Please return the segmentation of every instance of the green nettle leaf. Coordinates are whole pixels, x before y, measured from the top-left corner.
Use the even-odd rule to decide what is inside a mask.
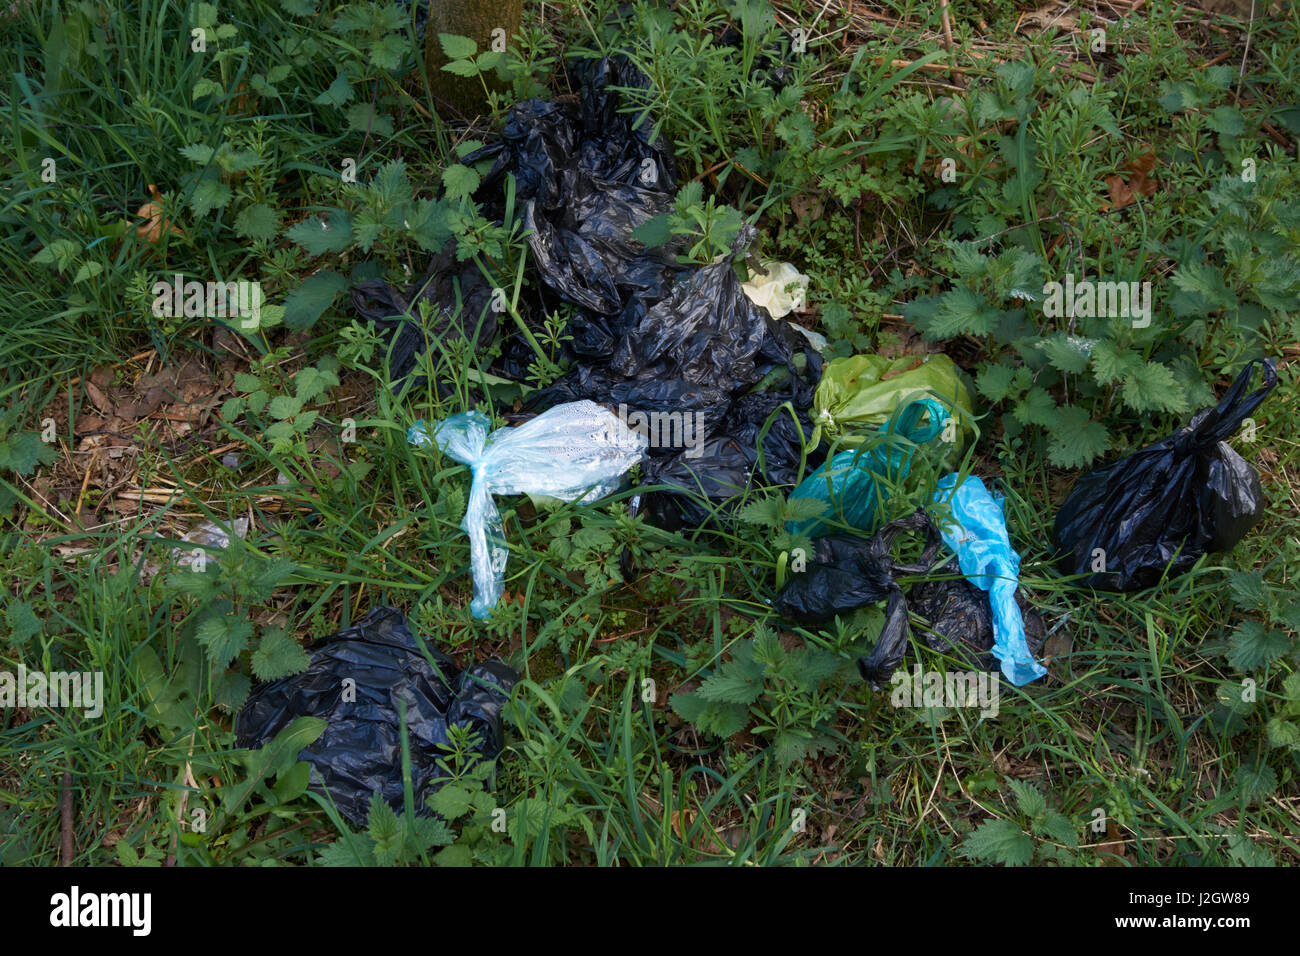
[[[1300,670],[1286,677],[1283,683],[1283,693],[1287,702],[1284,708],[1285,713],[1293,715],[1300,715]]]
[[[254,374],[242,372],[236,372],[234,376],[234,385],[239,392],[249,393],[260,390],[262,386],[261,380]]]
[[[214,95],[219,95],[224,92],[223,88],[217,81],[207,78],[202,78],[195,82],[191,92],[192,101],[196,101],[205,96]]]
[[[348,282],[341,274],[325,271],[312,276],[287,296],[284,303],[285,312],[284,325],[291,329],[301,329],[310,328],[333,302],[338,295],[346,290]]]
[[[740,674],[717,673],[705,680],[699,689],[698,694],[704,700],[726,703],[751,704],[761,696],[764,688],[763,679],[747,677]]]
[[[1241,766],[1233,777],[1238,786],[1241,796],[1245,798],[1247,804],[1252,804],[1270,795],[1276,791],[1278,781],[1276,772],[1266,764],[1262,764],[1256,768]]]
[[[251,683],[247,676],[235,667],[226,671],[215,681],[213,689],[213,700],[216,705],[227,713],[236,713],[246,700],[251,687]]]
[[[188,145],[180,149],[181,154],[195,163],[201,166],[206,166],[211,162],[215,152],[214,147],[205,144],[198,143]]]
[[[389,137],[393,135],[395,130],[394,124],[389,116],[375,110],[369,102],[359,102],[349,107],[345,114],[349,130],[360,132],[368,132],[380,137]]]
[[[1162,411],[1180,414],[1188,409],[1183,389],[1171,369],[1158,363],[1148,362],[1141,370],[1126,376],[1121,391],[1121,397],[1126,405],[1136,411]]]
[[[371,183],[371,187],[379,196],[386,207],[410,202],[413,197],[412,189],[407,175],[404,160],[393,160],[382,165]]]
[[[570,537],[575,551],[594,551],[604,553],[611,551],[614,546],[614,539],[608,532],[601,528],[595,527],[583,527],[577,531]]]
[[[983,297],[971,289],[964,286],[959,286],[940,296],[938,308],[924,331],[926,340],[948,339],[964,334],[976,336],[989,335],[996,327],[1001,311],[989,305]]]
[[[737,704],[707,701],[696,692],[671,694],[669,703],[676,714],[702,731],[722,737],[729,737],[743,728],[749,721],[748,706],[741,704]]]
[[[73,283],[79,283],[100,274],[104,271],[104,267],[98,262],[91,261],[83,263],[73,278]]]
[[[1067,406],[1058,409],[1056,422],[1049,427],[1048,457],[1052,464],[1065,468],[1078,468],[1087,466],[1107,451],[1110,443],[1109,433],[1103,424],[1092,421],[1088,412],[1079,406]]]
[[[262,635],[258,648],[251,657],[252,670],[259,680],[268,681],[299,673],[307,669],[310,663],[310,657],[288,630],[282,627],[266,629]]]
[[[778,527],[787,522],[799,523],[814,518],[825,516],[831,510],[829,502],[811,498],[792,498],[787,500],[781,509],[782,520],[773,527]]]
[[[331,106],[340,108],[355,96],[353,87],[344,73],[340,71],[328,89],[317,96],[313,101],[314,105]]]
[[[197,27],[211,27],[215,25],[217,20],[217,9],[215,5],[205,2],[197,2],[193,8],[194,24]]]
[[[1258,572],[1229,571],[1227,575],[1229,586],[1233,596],[1235,604],[1241,609],[1252,610],[1263,607],[1266,602],[1267,592],[1262,574]]]
[[[980,251],[980,245],[974,242],[951,240],[946,243],[950,254],[952,270],[958,278],[965,280],[981,277],[987,273],[990,257]]]
[[[399,34],[389,34],[372,43],[369,50],[369,59],[372,64],[382,69],[391,71],[396,70],[401,66],[403,54],[409,46],[409,41],[403,36]]]
[[[1015,404],[1012,413],[1016,420],[1023,425],[1035,424],[1046,427],[1056,423],[1059,413],[1057,405],[1049,393],[1043,388],[1035,386],[1021,399]]]
[[[244,618],[223,616],[209,618],[199,625],[196,634],[197,639],[207,650],[212,663],[220,667],[224,667],[247,647],[253,628],[252,622]]]
[[[376,862],[381,866],[391,866],[396,863],[404,844],[404,832],[393,809],[376,792],[372,797],[368,818],[368,834],[374,842],[374,854]]]
[[[468,198],[478,187],[482,177],[473,168],[460,164],[448,166],[442,173],[442,177],[447,198],[451,199]]]
[[[1231,136],[1239,136],[1244,132],[1245,126],[1243,118],[1240,112],[1232,106],[1223,105],[1214,108],[1207,117],[1207,122],[1211,129],[1220,134]]]
[[[784,521],[782,503],[778,497],[761,497],[749,502],[741,508],[737,510],[736,515],[743,523],[773,528],[779,528]],[[824,503],[818,502],[824,507]]]
[[[55,265],[58,272],[65,272],[76,260],[76,256],[81,252],[82,246],[79,242],[69,239],[60,239],[52,242],[40,250],[32,257],[31,263],[41,265]]]
[[[22,477],[31,474],[39,465],[51,465],[57,456],[54,444],[43,442],[37,432],[16,432],[0,443],[0,469],[10,469]]]
[[[465,59],[452,60],[442,66],[441,70],[463,77],[473,77],[478,75],[481,71],[473,60]]]
[[[281,221],[281,212],[264,204],[257,203],[244,207],[236,216],[234,227],[237,235],[252,240],[270,240],[278,234]]]
[[[1059,332],[1037,344],[1052,365],[1061,371],[1073,374],[1080,374],[1088,369],[1091,353],[1095,340],[1069,335],[1064,332]]]
[[[322,867],[361,867],[374,865],[373,842],[365,835],[335,841],[324,847],[319,854],[318,861]]]
[[[189,204],[196,215],[200,217],[205,216],[214,209],[223,208],[232,200],[233,194],[230,187],[214,176],[205,176],[197,181],[189,197]]]
[[[1176,289],[1200,295],[1212,306],[1220,308],[1232,308],[1237,306],[1238,298],[1227,283],[1221,270],[1212,265],[1202,262],[1189,262],[1179,266],[1172,277]]]
[[[292,15],[305,17],[313,15],[316,11],[317,5],[317,0],[280,0],[280,5],[283,10]]]
[[[17,647],[21,646],[33,636],[41,631],[41,622],[34,612],[33,607],[29,602],[15,601],[10,603],[5,612],[5,617],[9,630],[9,635],[8,639],[10,646]]]
[[[1069,819],[1062,814],[1054,811],[1048,811],[1043,819],[1041,826],[1041,832],[1051,839],[1072,848],[1078,848],[1078,832]]]
[[[1014,382],[1016,370],[1008,366],[1000,364],[988,364],[978,375],[976,381],[978,391],[991,402],[999,402],[1005,399],[1015,391]]]
[[[440,33],[438,37],[444,54],[453,59],[463,59],[475,56],[477,52],[477,44],[473,39],[455,34]]]
[[[472,809],[471,792],[465,788],[449,784],[444,786],[429,797],[427,802],[430,809],[447,820],[455,820],[466,814]]]
[[[1157,100],[1170,114],[1200,106],[1202,102],[1202,97],[1191,83],[1185,82],[1177,82],[1167,85],[1167,91]]]
[[[1279,718],[1273,718],[1268,721],[1266,729],[1269,746],[1274,748],[1281,747],[1290,747],[1295,748],[1300,747],[1300,728],[1295,723]]]
[[[1043,794],[1031,784],[1023,781],[1012,780],[1008,782],[1016,795],[1021,812],[1031,819],[1036,819],[1043,816],[1047,811],[1046,800]]]
[[[1143,364],[1142,359],[1137,353],[1119,346],[1111,340],[1101,339],[1093,346],[1091,358],[1094,375],[1099,384],[1108,385],[1118,381],[1141,368]]]
[[[313,256],[346,251],[353,243],[351,216],[344,210],[336,209],[331,211],[326,220],[313,218],[298,224],[287,231],[287,237]]]
[[[664,245],[672,239],[673,235],[671,223],[672,217],[671,213],[663,213],[650,218],[632,230],[632,237],[648,248],[653,248]]]
[[[311,366],[302,369],[294,379],[295,394],[305,401],[314,401],[324,394],[331,388],[339,385],[338,375],[332,371]]]
[[[405,225],[411,236],[424,251],[436,251],[443,247],[452,234],[445,215],[446,209],[445,205],[439,201],[423,199],[416,202],[410,207]]]
[[[1291,641],[1283,630],[1269,629],[1261,622],[1256,620],[1245,620],[1237,627],[1230,642],[1228,654],[1229,661],[1233,667],[1242,672],[1254,671],[1284,656],[1291,649]]]
[[[984,861],[1013,866],[1028,864],[1032,858],[1033,842],[1015,823],[1006,820],[994,819],[983,824],[967,837],[962,846],[963,855]]]
[[[247,589],[250,597],[257,601],[264,601],[270,598],[273,593],[296,568],[294,562],[286,558],[274,558],[257,564],[255,571],[247,581]]]

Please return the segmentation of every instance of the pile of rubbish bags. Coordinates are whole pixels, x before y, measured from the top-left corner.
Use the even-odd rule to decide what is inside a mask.
[[[640,469],[631,509],[666,530],[711,527],[752,488],[790,487],[789,498],[821,505],[821,514],[789,522],[786,531],[813,544],[813,554],[774,596],[773,609],[790,624],[813,629],[884,600],[884,628],[858,670],[877,691],[890,682],[911,647],[912,630],[927,645],[1024,686],[1047,673],[1037,658],[1046,633],[1043,619],[1019,588],[1020,556],[1011,544],[1001,500],[965,467],[979,434],[972,389],[947,355],[822,359],[820,337],[783,320],[801,302],[808,280],[788,264],[767,262],[745,283],[736,269],[757,238],[752,226],[742,226],[728,254],[706,264],[683,262],[676,242],[648,249],[632,232],[672,208],[677,186],[672,149],[629,111],[649,82],[622,57],[574,61],[570,68],[579,96],[568,100],[527,100],[510,110],[500,139],[465,158],[465,163],[493,162],[474,197],[486,215],[504,219],[508,176],[527,236],[529,270],[517,317],[534,330],[561,303],[571,308],[559,379],[528,396],[529,421],[493,431],[490,417],[478,408],[408,430],[408,441],[468,466],[471,491],[462,526],[470,541],[474,617],[487,618],[503,593],[509,548],[493,496],[525,493],[587,503],[630,487],[634,468]],[[300,715],[324,717],[329,727],[300,757],[312,765],[312,787],[329,794],[347,820],[361,826],[374,791],[396,807],[402,800],[401,727],[412,739],[411,770],[419,813],[440,782],[437,767],[453,725],[472,725],[479,757],[490,760],[503,746],[500,713],[519,675],[499,661],[459,669],[444,653],[419,645],[399,610],[378,606],[360,623],[312,644],[306,672],[257,686],[238,716],[239,745],[259,747]],[[1277,384],[1275,364],[1267,360],[1249,364],[1216,407],[1202,411],[1171,437],[1081,476],[1056,518],[1055,541],[1062,570],[1086,587],[1135,591],[1186,571],[1203,555],[1232,548],[1264,509],[1257,473],[1225,442]],[[536,359],[525,336],[493,309],[494,290],[476,263],[460,261],[451,245],[433,257],[423,278],[401,290],[375,279],[352,288],[354,308],[389,337],[390,374],[400,387],[409,381],[423,352],[459,339],[473,355],[494,354],[490,372],[519,382]],[[892,489],[915,487],[913,467],[921,459],[939,479],[931,502],[889,521]],[[913,562],[893,556],[909,534],[921,551]],[[431,305],[432,327],[417,322],[421,302]],[[1265,384],[1246,394],[1258,365]]]
[[[489,434],[487,417],[477,410],[409,431],[413,444],[436,447],[472,469],[471,500],[462,526],[470,537],[475,617],[489,616],[502,591],[508,550],[492,495],[526,492],[585,502],[627,487],[633,465],[641,467],[630,509],[666,530],[709,528],[752,488],[796,485],[789,497],[824,503],[823,514],[790,524],[789,532],[820,539],[812,571],[790,583],[778,604],[802,620],[827,620],[858,588],[837,591],[812,614],[818,575],[858,574],[871,600],[901,600],[892,572],[932,575],[958,567],[950,587],[918,586],[914,600],[946,634],[969,619],[963,643],[998,660],[1005,678],[1020,685],[1045,674],[1029,647],[1041,621],[1026,629],[1018,587],[1019,555],[1012,549],[998,500],[960,465],[978,436],[972,389],[948,356],[850,356],[823,363],[816,337],[783,320],[807,290],[807,279],[786,263],[767,262],[746,284],[736,270],[756,238],[753,227],[743,226],[727,254],[706,265],[682,260],[678,242],[647,248],[633,232],[672,208],[677,186],[674,156],[645,114],[649,81],[622,56],[570,62],[576,98],[524,101],[509,111],[500,139],[466,156],[464,163],[492,162],[474,197],[485,215],[505,218],[509,178],[528,244],[528,274],[518,311],[527,326],[562,303],[570,307],[561,378],[527,398],[533,421]],[[1273,385],[1242,399],[1249,367],[1218,409],[1204,412],[1176,437],[1082,478],[1057,519],[1056,538],[1067,568],[1092,587],[1140,588],[1189,567],[1203,553],[1232,546],[1261,506],[1252,470],[1222,441]],[[400,292],[375,279],[352,290],[359,312],[393,334],[392,374],[407,375],[430,338],[465,338],[480,353],[500,334],[506,343],[490,371],[515,380],[526,375],[530,358],[522,335],[496,321],[482,270],[458,260],[451,245],[432,259],[424,279]],[[937,529],[936,564],[919,571],[892,566],[887,554],[897,526],[885,527],[889,489],[905,485],[916,454],[949,473],[938,487],[957,524]],[[904,613],[899,632],[888,630],[864,672],[874,683],[889,677],[908,632]],[[436,307],[433,333],[417,330],[410,310],[423,297]]]
[[[494,161],[474,197],[485,215],[504,217],[506,177],[514,177],[514,201],[527,233],[529,271],[518,313],[533,328],[562,302],[572,307],[562,359],[569,367],[563,378],[528,398],[533,411],[588,399],[652,423],[641,485],[667,488],[638,496],[634,508],[665,528],[699,527],[714,510],[756,485],[793,483],[812,427],[810,413],[823,359],[809,338],[750,299],[732,261],[745,256],[757,235],[752,226],[743,226],[725,260],[705,265],[680,263],[677,242],[647,249],[632,231],[672,208],[677,189],[675,161],[669,144],[651,133],[652,123],[619,110],[627,96],[614,88],[644,89],[649,81],[623,57],[572,61],[571,72],[580,94],[576,102],[528,100],[510,110],[499,140],[465,157],[465,164]],[[450,248],[432,259],[424,278],[400,291],[374,279],[351,290],[357,312],[394,337],[390,372],[396,380],[409,375],[426,341],[462,337],[482,353],[500,325],[490,306],[492,291],[480,270],[458,261]],[[519,331],[506,336],[502,355],[489,370],[514,381],[526,377],[530,352]],[[438,318],[432,333],[422,331],[413,317],[420,300],[429,300]]]

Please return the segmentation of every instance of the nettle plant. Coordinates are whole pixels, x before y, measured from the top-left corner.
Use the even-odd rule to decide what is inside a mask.
[[[1117,427],[1137,421],[1154,432],[1214,401],[1209,378],[1231,373],[1295,327],[1291,316],[1300,305],[1300,263],[1295,254],[1297,164],[1275,149],[1259,159],[1244,152],[1246,118],[1233,106],[1212,107],[1213,95],[1225,96],[1225,76],[1217,74],[1169,87],[1157,103],[1175,115],[1183,146],[1167,157],[1149,156],[1178,195],[1138,185],[1131,202],[1109,210],[1099,173],[1133,161],[1133,145],[1123,145],[1111,92],[1067,86],[1043,76],[1043,64],[1007,63],[965,99],[950,101],[926,124],[920,113],[896,118],[960,143],[943,184],[928,197],[932,206],[951,210],[953,234],[937,264],[952,280],[948,290],[912,299],[904,314],[930,341],[972,340],[984,353],[977,384],[983,397],[1002,407],[1008,436],[1042,435],[1052,465],[1086,467],[1119,443]],[[1120,142],[1122,153],[1105,153],[1109,142]],[[1050,90],[1042,105],[1034,96]]]
[[[823,647],[810,643],[792,650],[786,648],[775,630],[760,624],[749,636],[738,637],[730,646],[728,659],[718,662],[696,690],[674,694],[669,700],[674,711],[702,731],[727,738],[749,726],[754,734],[769,738],[776,761],[784,767],[821,752],[836,750],[843,739],[833,731],[832,722],[843,706],[841,698],[845,684],[857,673],[853,655],[867,645],[864,635],[878,633],[884,617],[876,608],[854,614],[849,627],[841,627],[835,646]],[[876,626],[864,629],[852,626],[862,619]]]
[[[1212,369],[1228,373],[1262,349],[1274,333],[1286,334],[1295,326],[1291,315],[1300,305],[1300,262],[1293,253],[1300,206],[1284,196],[1297,180],[1294,164],[1278,162],[1275,175],[1251,183],[1228,173],[1208,191],[1212,213],[1199,235],[1150,245],[1174,264],[1170,279],[1140,280],[1129,262],[1104,273],[1062,270],[1050,282],[1068,281],[1058,287],[1045,281],[1042,256],[1030,249],[1010,242],[999,252],[980,242],[948,241],[946,262],[953,286],[947,292],[913,299],[904,313],[930,341],[966,337],[980,342],[987,357],[976,380],[983,397],[1008,409],[1002,420],[1010,435],[1035,427],[1046,435],[1048,460],[1060,467],[1086,467],[1116,442],[1111,429],[1125,417],[1163,428],[1165,416],[1184,416],[1213,402],[1214,394],[1206,380],[1202,354],[1208,350]]]

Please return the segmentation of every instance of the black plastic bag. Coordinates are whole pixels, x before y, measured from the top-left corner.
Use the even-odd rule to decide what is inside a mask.
[[[670,528],[700,524],[708,511],[690,496],[703,486],[713,502],[723,502],[749,489],[759,460],[756,440],[775,408],[791,402],[804,436],[812,434],[808,413],[821,370],[821,358],[800,334],[747,299],[731,260],[696,267],[677,262],[675,244],[646,249],[632,234],[636,227],[671,208],[676,189],[674,160],[667,142],[653,136],[649,120],[620,111],[620,105],[650,83],[625,57],[577,61],[571,67],[582,94],[577,104],[531,100],[510,112],[501,140],[467,157],[466,162],[496,158],[476,197],[489,205],[511,174],[530,234],[530,263],[546,293],[577,307],[567,326],[575,364],[567,375],[529,400],[534,409],[588,398],[625,412],[702,414],[707,438],[700,449],[651,447],[643,483],[672,485],[681,492],[650,492],[639,503],[654,522]],[[800,429],[788,413],[775,416],[763,442],[763,482],[794,483],[800,462]],[[733,243],[732,256],[742,256],[757,235],[746,225]],[[760,388],[769,375],[781,381]]]
[[[848,535],[829,535],[815,539],[815,553],[806,570],[792,577],[773,603],[781,617],[805,626],[816,626],[855,609],[887,599],[885,624],[869,657],[858,660],[860,674],[877,692],[887,683],[906,655],[910,626],[907,598],[896,579],[901,576],[926,574],[933,565],[941,539],[938,529],[923,508],[909,516],[888,523],[870,539]],[[889,553],[895,539],[901,531],[923,531],[927,537],[923,553],[917,565],[895,563]]]
[[[813,432],[808,413],[821,372],[821,358],[802,335],[747,299],[731,260],[700,266],[677,262],[677,243],[647,249],[632,233],[637,227],[670,209],[676,193],[675,163],[668,143],[654,135],[650,117],[620,110],[635,105],[650,81],[624,57],[570,61],[569,70],[579,94],[576,100],[527,100],[509,111],[501,138],[466,157],[465,163],[494,160],[475,195],[486,216],[504,217],[506,176],[516,180],[515,201],[529,235],[528,280],[520,311],[529,326],[564,302],[571,308],[561,360],[572,365],[565,377],[528,398],[531,411],[587,398],[631,415],[662,413],[702,416],[703,434],[692,434],[690,447],[652,445],[643,481],[677,489],[646,494],[636,505],[664,527],[698,526],[711,510],[691,496],[703,484],[712,503],[724,503],[755,483],[792,484],[798,477],[802,439]],[[429,295],[453,313],[449,275],[458,279],[467,326],[478,319],[487,290],[481,279],[439,261]],[[520,334],[510,334],[503,343],[503,356],[493,370],[513,380],[525,377],[531,358]],[[386,318],[357,297],[399,299],[379,282],[358,287],[353,296],[359,311],[374,322]],[[733,258],[744,255],[757,233],[746,225],[732,245]],[[424,346],[421,334],[403,332],[403,359]],[[796,416],[774,411],[788,401]],[[760,457],[756,444],[770,418]]]
[[[481,352],[491,345],[497,334],[497,313],[491,308],[494,291],[475,262],[458,263],[453,246],[449,246],[431,259],[424,276],[400,290],[379,279],[362,281],[351,287],[350,294],[354,309],[389,338],[388,372],[395,389],[400,389],[422,355],[456,339],[471,343],[470,354]],[[421,302],[426,303],[434,318],[426,330],[419,321]],[[421,376],[411,382],[412,387],[420,387],[425,379]]]
[[[316,641],[309,648],[312,663],[304,673],[257,685],[237,716],[237,746],[259,748],[297,717],[313,715],[329,722],[325,732],[298,756],[311,765],[311,789],[328,793],[344,817],[357,826],[365,826],[372,794],[377,790],[389,805],[400,811],[403,795],[399,702],[405,698],[413,787],[418,815],[428,816],[427,797],[438,789],[436,760],[444,756],[449,725],[470,725],[479,735],[476,753],[491,760],[504,746],[500,713],[519,675],[497,660],[476,664],[461,672],[450,657],[430,647],[433,665],[421,650],[400,610],[383,606],[374,608],[361,623]],[[345,679],[355,681],[354,695],[345,691]]]
[[[1080,477],[1056,516],[1055,540],[1065,553],[1060,562],[1065,573],[1087,575],[1077,583],[1104,590],[1135,591],[1155,585],[1166,573],[1172,577],[1186,572],[1202,555],[1229,550],[1245,535],[1261,514],[1264,504],[1257,472],[1225,442],[1277,384],[1274,360],[1250,361],[1217,406],[1199,412],[1172,436]],[[1245,395],[1256,365],[1264,367],[1264,387]]]
[[[938,577],[946,570],[942,568],[932,569],[933,578],[915,583],[909,593],[909,611],[927,623],[920,633],[928,647],[942,653],[951,653],[981,670],[998,671],[1001,664],[991,652],[994,642],[993,616],[989,593],[971,584],[961,573],[953,559],[947,571],[956,577],[946,578]],[[1025,598],[1021,590],[1017,588],[1016,599],[1024,624],[1026,643],[1031,653],[1036,657],[1045,638],[1046,628],[1041,614]]]

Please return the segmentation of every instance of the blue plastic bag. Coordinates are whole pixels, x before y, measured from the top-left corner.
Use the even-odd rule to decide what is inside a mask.
[[[825,515],[787,524],[788,532],[818,536],[834,530],[825,523],[829,517],[869,534],[874,531],[883,517],[880,486],[876,478],[882,476],[899,481],[909,474],[912,456],[918,447],[940,436],[950,416],[947,409],[935,399],[922,399],[910,403],[896,416],[880,425],[879,434],[887,437],[873,447],[861,446],[838,453],[811,474],[790,493],[789,499],[803,498],[824,501],[829,507]]]
[[[619,418],[593,401],[560,404],[518,427],[500,429],[489,434],[490,420],[479,410],[452,415],[435,427],[431,436],[423,420],[408,429],[407,440],[418,447],[436,443],[443,453],[471,468],[472,480],[467,509],[461,527],[469,534],[474,595],[470,611],[479,620],[488,617],[502,595],[508,550],[500,516],[492,495],[528,493],[570,501],[592,501],[618,490],[623,474],[642,459],[648,441]]]
[[[940,479],[935,500],[949,502],[956,523],[940,528],[944,543],[956,553],[961,571],[971,584],[989,593],[993,620],[994,642],[991,653],[1000,660],[1002,673],[1013,685],[1021,686],[1047,674],[1046,669],[1033,658],[1027,643],[1023,619],[1015,598],[1018,582],[1020,558],[1011,545],[1000,500],[991,495],[979,477],[969,476],[953,491],[958,475],[954,473]]]

